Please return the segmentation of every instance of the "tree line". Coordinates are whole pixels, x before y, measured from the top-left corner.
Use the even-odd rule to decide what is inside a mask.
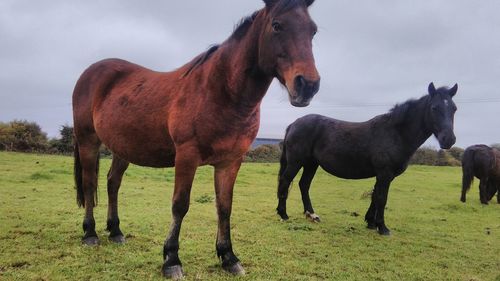
[[[73,151],[73,127],[68,125],[62,125],[59,131],[60,136],[55,138],[48,138],[46,134],[37,123],[24,120],[16,120],[9,122],[0,122],[0,151],[10,151],[39,153],[62,154],[71,154]],[[460,166],[464,150],[459,147],[454,147],[448,150],[435,149],[431,147],[423,147],[418,149],[410,161],[410,164],[440,166]],[[258,147],[249,151],[245,157],[245,162],[273,163],[278,162],[281,155],[281,145],[273,145],[267,144]],[[103,147],[100,152],[105,156],[110,155],[110,151]],[[500,143],[491,145],[492,147],[500,148]]]

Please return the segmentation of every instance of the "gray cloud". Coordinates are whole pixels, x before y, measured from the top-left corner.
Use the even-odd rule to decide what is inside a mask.
[[[500,142],[500,132],[496,125],[500,97],[496,92],[500,68],[500,40],[497,34],[500,27],[500,19],[496,14],[500,9],[500,2],[492,0],[479,1],[449,0],[409,1],[383,0],[379,1],[317,0],[310,11],[320,30],[314,41],[316,62],[322,76],[322,89],[308,108],[295,108],[289,105],[283,89],[275,82],[266,96],[262,105],[261,137],[282,137],[286,126],[302,115],[313,112],[351,121],[362,121],[387,111],[395,104],[425,94],[429,82],[434,81],[438,85],[460,84],[457,99],[459,110],[456,117],[456,132],[459,146],[467,146],[471,144]],[[117,1],[5,0],[0,3],[0,121],[8,121],[16,118],[38,121],[51,136],[56,136],[60,125],[72,123],[71,106],[71,93],[78,76],[91,63],[107,57],[120,57],[156,70],[169,70],[180,66],[214,43],[222,42],[228,37],[240,19],[263,6],[260,0]]]

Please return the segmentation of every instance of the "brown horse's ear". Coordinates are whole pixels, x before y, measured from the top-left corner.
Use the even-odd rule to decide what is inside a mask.
[[[434,96],[436,93],[436,89],[433,83],[434,82],[431,82],[428,87],[428,91],[429,95]]]
[[[308,7],[313,4],[315,0],[305,0],[306,4]]]
[[[455,84],[449,91],[450,96],[453,97],[454,97],[457,92],[458,88],[458,84]]]
[[[266,5],[267,8],[272,8],[275,4],[279,2],[279,0],[263,0]]]

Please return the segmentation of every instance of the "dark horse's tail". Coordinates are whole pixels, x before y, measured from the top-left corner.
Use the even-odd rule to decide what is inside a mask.
[[[80,156],[78,144],[75,140],[74,149],[74,173],[75,185],[77,193],[77,205],[80,207],[85,207],[85,203],[83,185],[83,173],[81,164],[80,160]],[[95,207],[97,204],[97,190],[95,190],[94,193],[94,201],[93,203]],[[99,168],[99,154],[98,154],[96,166],[96,174],[98,174]]]
[[[474,178],[474,150],[469,150],[467,149],[464,153],[462,160],[462,169],[463,173],[462,182],[462,188],[461,201],[464,202],[466,201],[466,194],[470,188]]]
[[[283,191],[284,190],[280,190],[279,186],[280,180],[282,177],[287,167],[286,147],[286,141],[288,133],[290,126],[288,126],[286,130],[285,135],[283,142],[282,149],[282,153],[280,159],[280,167],[278,175],[278,198],[282,198],[280,196]]]

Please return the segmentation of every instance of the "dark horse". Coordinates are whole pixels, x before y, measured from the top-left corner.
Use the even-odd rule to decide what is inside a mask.
[[[385,226],[384,211],[391,181],[406,170],[409,160],[416,150],[433,134],[438,140],[441,148],[448,149],[454,144],[456,139],[453,130],[456,106],[452,100],[458,89],[457,85],[450,89],[443,87],[436,90],[432,82],[428,88],[429,94],[417,100],[410,100],[402,104],[397,105],[388,113],[377,116],[366,122],[357,123],[338,120],[319,115],[308,115],[298,119],[287,128],[284,142],[279,174],[278,193],[279,202],[277,210],[282,219],[287,220],[286,203],[290,184],[300,169],[304,168],[299,184],[306,217],[319,222],[319,218],[314,212],[309,195],[309,188],[318,166],[333,175],[347,179],[359,179],[377,177],[370,206],[365,217],[370,229],[378,228],[379,234],[390,235],[390,230]]]
[[[260,113],[260,104],[273,79],[277,78],[288,89],[290,103],[295,106],[307,106],[319,89],[319,77],[312,52],[312,40],[317,29],[308,12],[308,8],[315,0],[265,0],[265,7],[244,19],[227,40],[201,54],[185,65],[171,72],[156,72],[126,61],[115,59],[103,60],[92,65],[81,75],[74,89],[73,98],[74,128],[76,141],[75,158],[75,174],[78,204],[85,207],[85,216],[83,222],[83,244],[93,245],[98,243],[93,212],[96,201],[97,177],[99,148],[102,142],[113,152],[113,160],[107,178],[109,200],[107,226],[112,241],[120,243],[125,239],[119,227],[117,196],[124,172],[130,163],[152,167],[175,167],[175,182],[172,201],[172,219],[170,229],[163,248],[164,261],[162,272],[165,277],[178,278],[183,276],[181,262],[178,255],[179,237],[182,221],[189,208],[191,187],[197,167],[204,165],[213,165],[218,223],[216,251],[224,269],[234,274],[244,274],[244,269],[233,252],[230,236],[230,220],[234,183],[244,155],[256,136],[259,127]]]
[[[467,148],[464,152],[462,160],[462,170],[463,172],[461,201],[466,203],[466,192],[469,190],[475,175],[480,181],[479,187],[480,193],[480,200],[482,204],[488,204],[498,190],[497,201],[500,205],[500,151],[485,145],[474,145]]]

